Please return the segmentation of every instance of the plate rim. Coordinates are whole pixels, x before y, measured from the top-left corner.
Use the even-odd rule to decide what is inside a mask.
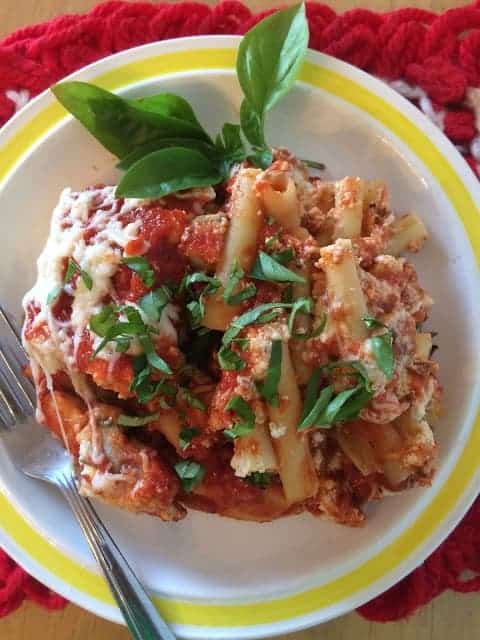
[[[378,593],[417,566],[448,534],[468,509],[477,492],[475,472],[470,481],[427,539],[405,558],[402,563],[371,583],[371,594],[357,599],[353,596],[329,607],[330,615],[322,615],[323,607],[299,616],[290,611],[287,618],[254,626],[228,627],[188,625],[176,626],[180,633],[199,638],[257,637],[295,630],[321,622],[346,612]],[[340,76],[362,89],[367,99],[369,94],[384,102],[405,120],[404,124],[427,133],[432,145],[441,156],[463,186],[473,203],[480,202],[480,189],[473,173],[449,140],[412,105],[379,80],[345,63],[310,50],[299,80],[312,84],[309,80],[319,69],[330,74],[331,93],[345,100],[335,76]],[[64,79],[88,78],[92,72],[105,69],[100,78],[110,76],[119,69],[133,65],[128,60],[152,60],[176,52],[185,55],[195,52],[197,60],[186,72],[198,69],[230,69],[240,36],[203,36],[177,39],[148,44],[115,54],[85,67]],[[39,579],[52,585],[58,591],[97,614],[120,622],[118,611],[107,601],[89,597],[53,574],[48,567],[36,562],[29,554],[12,541],[0,525],[0,540],[9,553]],[[14,116],[0,132],[0,147],[6,138],[6,147],[37,113],[43,103],[51,103],[48,90],[41,94]],[[228,53],[218,58],[215,65],[200,67],[203,59],[198,50],[210,51],[214,50]],[[476,251],[469,230],[465,229],[478,265],[480,257],[480,231],[476,235]],[[270,606],[286,605],[285,600],[296,598],[296,594],[268,602]],[[31,152],[51,130],[34,140],[27,153]],[[455,205],[435,173],[429,169],[455,209]],[[147,78],[136,79],[117,88],[125,88],[141,82]],[[9,176],[22,164],[25,154],[18,163],[10,167]],[[0,159],[0,181],[6,171]],[[159,55],[148,58],[149,51],[157,51]],[[223,607],[241,607],[246,605],[219,605]],[[469,432],[470,437],[474,431],[473,423]],[[435,501],[435,495],[425,510]],[[157,73],[158,77],[171,74]],[[257,604],[266,604],[265,599]],[[62,110],[55,105],[58,113]],[[411,149],[422,163],[421,158]],[[403,573],[398,569],[403,565]],[[119,65],[125,59],[125,65]]]

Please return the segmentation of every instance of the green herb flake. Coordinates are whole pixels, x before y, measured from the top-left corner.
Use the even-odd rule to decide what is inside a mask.
[[[191,443],[194,437],[200,433],[199,429],[195,428],[184,427],[180,432],[179,437],[179,446],[182,451],[186,449]]]
[[[258,472],[253,472],[246,477],[246,481],[255,486],[265,489],[272,483],[274,476],[273,474],[266,472],[260,472],[256,471]]]
[[[264,382],[258,386],[259,391],[269,405],[276,407],[278,406],[278,387],[281,375],[282,353],[282,340],[272,340],[271,351],[267,374]]]
[[[224,334],[222,340],[222,344],[227,347],[238,335],[242,329],[251,324],[262,324],[270,321],[276,317],[277,310],[292,308],[293,304],[291,303],[278,303],[265,303],[257,306],[234,319],[230,326]]]
[[[246,365],[243,359],[234,351],[227,346],[222,346],[218,352],[218,359],[220,367],[224,370],[229,371],[239,371],[243,369]]]
[[[294,303],[292,308],[288,322],[288,328],[291,335],[297,339],[298,335],[294,333],[294,325],[296,316],[300,312],[307,314],[312,314],[314,304],[312,298],[298,298]],[[301,338],[305,337],[301,334],[299,334]]]
[[[393,378],[395,362],[393,351],[393,331],[386,325],[370,315],[362,318],[365,325],[368,329],[387,329],[384,333],[370,337],[370,343],[377,365],[389,381]]]
[[[164,309],[171,299],[172,295],[170,290],[165,286],[150,292],[141,298],[139,302],[139,306],[149,319],[154,322],[158,322]]]
[[[224,433],[228,438],[233,439],[247,435],[254,429],[255,423],[255,415],[249,404],[239,395],[233,395],[227,404],[225,408],[236,413],[242,420],[242,422],[236,422],[231,429],[224,430]]]
[[[121,261],[121,262],[127,266],[133,271],[138,274],[145,286],[149,288],[153,286],[155,278],[155,273],[151,266],[149,262],[145,257],[141,256],[132,256],[126,257],[124,256]]]
[[[182,460],[175,464],[174,468],[181,482],[182,487],[186,492],[190,492],[201,483],[205,475],[205,469],[201,464],[193,460]]]
[[[305,279],[275,260],[275,259],[264,252],[260,251],[254,264],[251,272],[250,277],[261,280],[276,282],[285,282],[306,283]]]

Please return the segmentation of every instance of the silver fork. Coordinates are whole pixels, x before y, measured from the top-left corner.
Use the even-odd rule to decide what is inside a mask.
[[[54,439],[47,430],[30,420],[35,411],[35,392],[32,384],[23,374],[23,367],[27,361],[16,327],[0,306],[0,424],[1,440],[14,466],[26,476],[53,484],[59,489],[68,502],[108,583],[134,640],[175,640],[175,636],[161,617],[142,585],[120,551],[88,499],[82,498],[78,493],[69,456],[58,440]]]

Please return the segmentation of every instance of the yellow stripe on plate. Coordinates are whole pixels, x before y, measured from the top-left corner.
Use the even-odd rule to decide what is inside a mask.
[[[279,622],[335,605],[365,589],[388,574],[415,552],[432,534],[448,516],[471,483],[480,466],[478,452],[480,448],[480,416],[478,414],[465,447],[453,471],[433,500],[411,526],[379,553],[352,571],[319,587],[288,597],[248,604],[207,604],[155,598],[157,606],[169,622],[196,626],[219,627],[247,626]],[[303,65],[300,80],[345,100],[373,117],[400,139],[426,166],[441,186],[465,228],[478,263],[480,263],[480,227],[477,208],[463,182],[444,155],[421,130],[394,107],[368,89],[338,72],[308,62]],[[0,496],[1,526],[23,551],[60,580],[81,592],[104,603],[112,604],[112,598],[103,580],[70,559],[41,537],[14,508],[4,496]],[[112,91],[146,80],[178,72],[234,68],[236,53],[234,49],[217,48],[167,53],[128,63],[93,78],[93,82]],[[0,158],[0,181],[5,178],[32,147],[37,142],[65,117],[65,112],[58,104],[51,104],[36,115],[13,136],[3,149]]]

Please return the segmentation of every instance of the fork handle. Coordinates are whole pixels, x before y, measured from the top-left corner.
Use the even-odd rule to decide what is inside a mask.
[[[87,540],[91,550],[102,570],[134,640],[175,640],[175,636],[160,615],[143,587],[89,501],[80,496],[72,477],[65,476],[58,486],[69,504]]]

